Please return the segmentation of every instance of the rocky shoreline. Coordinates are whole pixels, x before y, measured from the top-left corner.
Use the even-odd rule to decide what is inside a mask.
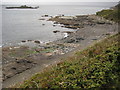
[[[84,48],[84,46],[85,46],[100,40],[110,35],[114,34],[118,32],[118,28],[116,23],[109,21],[103,18],[99,17],[95,15],[83,15],[81,16],[58,16],[52,17],[48,20],[54,22],[54,25],[61,24],[61,27],[65,28],[74,29],[75,29],[75,32],[71,32],[69,31],[63,32],[68,34],[68,36],[62,39],[55,41],[47,43],[44,43],[44,44],[39,41],[25,40],[27,41],[20,41],[23,43],[32,42],[36,44],[38,46],[33,47],[25,46],[16,46],[4,47],[2,50],[3,72],[3,81],[8,81],[6,80],[14,76],[23,72],[36,66],[37,65],[42,65],[50,60],[51,60],[56,57],[64,55],[67,53],[76,49],[79,47]],[[60,31],[55,31],[52,33],[57,33]]]

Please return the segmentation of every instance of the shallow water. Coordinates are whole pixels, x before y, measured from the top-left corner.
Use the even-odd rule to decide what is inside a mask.
[[[71,29],[64,28],[60,27],[60,25],[55,26],[54,28],[53,23],[54,22],[43,20],[39,20],[39,19],[44,17],[41,17],[41,16],[46,14],[52,16],[58,15],[61,14],[67,15],[67,16],[71,15],[75,16],[74,15],[94,14],[98,11],[103,10],[101,9],[106,9],[110,7],[115,5],[115,3],[111,4],[113,3],[98,3],[98,5],[97,5],[93,3],[93,5],[88,5],[90,4],[84,5],[39,5],[39,8],[37,9],[13,9],[9,10],[4,8],[7,6],[11,6],[9,5],[3,5],[2,8],[2,44],[5,45],[9,45],[21,42],[23,40],[39,40],[43,42],[53,41],[59,39],[63,38],[66,34],[60,33],[53,33],[54,30],[58,30],[62,32],[63,31],[70,30],[71,32]],[[44,24],[46,25],[43,25]]]

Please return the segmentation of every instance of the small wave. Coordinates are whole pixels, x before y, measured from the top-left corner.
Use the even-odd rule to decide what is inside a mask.
[[[4,45],[0,45],[0,49],[2,46]]]
[[[68,37],[68,33],[64,33],[64,38]]]

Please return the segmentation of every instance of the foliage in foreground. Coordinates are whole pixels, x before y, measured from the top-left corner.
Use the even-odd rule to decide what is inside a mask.
[[[120,48],[118,39],[120,36],[120,34],[117,34],[117,35],[110,37],[101,42],[98,43],[93,46],[88,48],[89,49],[84,50],[81,52],[77,52],[74,57],[69,57],[68,60],[62,62],[41,73],[34,75],[31,79],[26,81],[21,85],[18,87],[23,88],[96,88],[100,87],[105,88],[119,88],[120,82],[120,77],[119,79],[120,73]]]

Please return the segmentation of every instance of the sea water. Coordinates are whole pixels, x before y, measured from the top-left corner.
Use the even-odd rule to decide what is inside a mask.
[[[56,40],[66,37],[67,35],[63,33],[53,33],[53,31],[57,30],[61,32],[66,31],[73,31],[70,29],[64,28],[59,25],[55,26],[53,26],[53,22],[47,20],[50,17],[41,17],[44,15],[54,16],[62,14],[66,16],[69,16],[94,14],[98,11],[102,10],[103,9],[107,9],[117,4],[118,3],[106,2],[108,3],[101,2],[103,3],[81,3],[66,5],[55,5],[57,4],[51,5],[53,4],[49,5],[30,5],[33,6],[39,6],[39,8],[37,9],[7,9],[4,7],[11,6],[21,6],[19,5],[2,5],[2,12],[0,12],[1,16],[0,17],[2,16],[2,21],[0,24],[2,24],[2,35],[1,33],[2,39],[2,44],[5,45],[9,45],[18,43],[22,41],[23,40],[39,40],[43,42],[53,41]],[[46,20],[38,20],[41,18],[45,18]]]

